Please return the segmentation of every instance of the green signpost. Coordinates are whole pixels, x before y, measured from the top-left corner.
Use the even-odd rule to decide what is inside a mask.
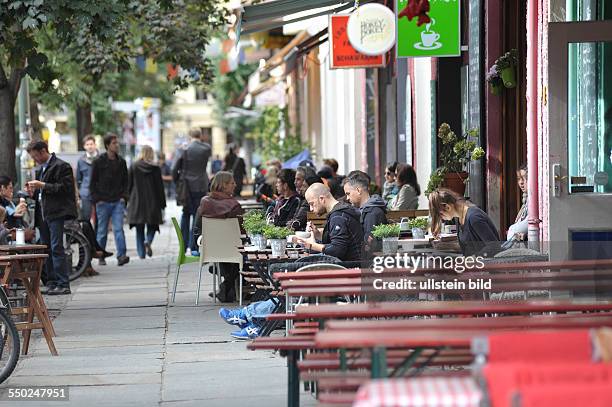
[[[460,0],[429,0],[431,10],[426,14],[431,18],[431,22],[417,26],[419,17],[415,16],[410,22],[406,16],[399,17],[397,25],[397,41],[396,48],[398,57],[428,57],[459,56],[461,44],[460,17]],[[396,16],[400,14],[408,6],[409,0],[398,0]]]

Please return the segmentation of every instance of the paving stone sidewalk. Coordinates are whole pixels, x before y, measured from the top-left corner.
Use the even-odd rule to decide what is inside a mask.
[[[154,258],[139,260],[134,250],[128,250],[132,262],[120,268],[112,258],[105,267],[94,266],[101,274],[93,277],[82,277],[72,284],[72,296],[45,297],[58,335],[54,340],[61,356],[53,357],[39,334],[33,337],[30,354],[21,357],[16,370],[0,389],[22,386],[69,386],[70,402],[45,401],[27,402],[28,406],[207,406],[286,406],[286,360],[273,352],[247,351],[245,342],[232,340],[229,334],[232,328],[217,317],[220,304],[214,304],[208,294],[212,287],[212,275],[205,273],[198,307],[194,306],[198,265],[186,266],[180,276],[176,304],[170,304],[170,292],[174,276],[173,258],[177,252],[177,240],[168,220],[153,244]],[[135,248],[134,233],[126,228],[128,248]],[[177,207],[169,207],[165,217],[180,215]],[[302,395],[302,405],[317,404],[307,395]],[[113,250],[113,240],[109,238],[109,248]],[[0,406],[16,404],[0,401]]]

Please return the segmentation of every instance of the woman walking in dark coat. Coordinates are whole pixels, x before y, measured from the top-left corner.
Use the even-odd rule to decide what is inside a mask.
[[[159,231],[159,225],[163,223],[162,211],[166,206],[164,190],[160,167],[154,163],[154,150],[149,146],[143,146],[137,161],[130,168],[128,180],[129,203],[128,208],[128,222],[131,227],[136,227],[136,237],[137,251],[140,258],[144,259],[145,255],[152,256],[151,246],[155,233]]]

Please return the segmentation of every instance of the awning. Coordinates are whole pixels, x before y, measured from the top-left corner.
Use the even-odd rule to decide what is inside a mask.
[[[247,34],[261,31],[265,31],[288,24],[319,16],[337,13],[351,8],[355,5],[355,1],[333,0],[276,0],[253,5],[245,6],[240,19],[239,26],[240,34]]]

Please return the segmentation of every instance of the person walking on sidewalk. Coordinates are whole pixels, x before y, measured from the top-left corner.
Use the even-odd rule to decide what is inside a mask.
[[[173,180],[178,184],[182,179],[187,191],[185,202],[183,202],[183,211],[181,221],[181,229],[184,241],[188,244],[193,254],[198,254],[197,242],[194,241],[192,233],[193,227],[195,223],[196,213],[202,198],[207,195],[209,182],[206,170],[208,161],[212,153],[212,149],[209,143],[203,141],[202,132],[198,129],[194,129],[189,132],[191,138],[191,142],[176,161],[173,168]]]
[[[141,149],[138,159],[130,168],[128,180],[129,203],[128,208],[128,222],[131,228],[136,226],[136,244],[139,258],[144,259],[145,255],[151,257],[153,252],[151,246],[156,232],[159,232],[159,225],[163,223],[162,212],[166,205],[163,182],[160,167],[154,163],[155,154],[152,147],[145,145]]]
[[[118,266],[121,266],[129,262],[129,258],[126,254],[126,245],[123,227],[123,220],[128,194],[128,172],[126,162],[119,154],[119,143],[116,134],[109,133],[103,138],[106,152],[102,154],[93,162],[90,186],[91,200],[95,204],[97,219],[97,240],[102,249],[106,249],[109,219],[111,219],[117,253]],[[100,264],[105,265],[104,260],[100,258]]]
[[[69,281],[69,272],[67,267],[64,249],[64,221],[77,218],[75,183],[72,168],[69,164],[56,157],[55,153],[49,155],[47,143],[43,141],[33,141],[27,146],[27,151],[39,168],[35,173],[35,180],[27,182],[26,191],[36,200],[35,223],[39,229],[41,241],[50,248],[50,254],[47,259],[43,279],[49,295],[63,295],[71,293]]]
[[[80,219],[90,221],[92,214],[92,205],[90,193],[90,188],[91,172],[93,161],[98,157],[99,153],[96,146],[95,138],[91,135],[87,135],[83,140],[83,146],[85,150],[85,154],[79,158],[77,165],[76,176],[80,202]]]
[[[239,199],[243,188],[244,180],[247,174],[245,162],[243,158],[239,156],[240,150],[240,146],[233,143],[229,145],[228,153],[224,159],[223,171],[231,172],[233,176],[236,186],[234,190],[234,196]]]

